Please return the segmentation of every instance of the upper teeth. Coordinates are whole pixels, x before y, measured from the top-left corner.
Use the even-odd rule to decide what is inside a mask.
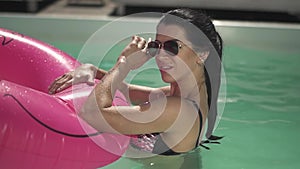
[[[172,67],[169,66],[162,66],[163,69],[168,69]]]

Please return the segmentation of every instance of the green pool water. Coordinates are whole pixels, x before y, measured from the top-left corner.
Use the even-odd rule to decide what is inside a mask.
[[[223,37],[225,46],[223,63],[226,83],[226,98],[219,101],[226,104],[219,125],[215,131],[215,135],[226,136],[220,142],[222,144],[209,144],[210,150],[200,148],[184,156],[178,157],[163,157],[159,156],[145,159],[132,159],[124,157],[113,163],[103,168],[108,169],[138,169],[149,168],[216,169],[298,169],[300,165],[300,149],[298,144],[300,140],[300,92],[300,25],[264,25],[260,23],[243,24],[239,25],[235,24],[220,25],[216,26]],[[49,43],[77,58],[83,45],[93,33],[109,21],[45,18],[0,16],[1,27],[14,30]],[[133,79],[133,83],[144,85],[157,86],[163,85],[156,69],[150,69],[136,75]],[[109,55],[115,56],[103,61],[101,66],[105,69],[109,69],[122,48],[117,45],[117,49],[110,51]],[[140,24],[148,24],[143,22],[139,21]]]

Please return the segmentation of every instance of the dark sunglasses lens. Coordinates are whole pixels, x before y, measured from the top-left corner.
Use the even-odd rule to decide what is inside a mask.
[[[165,51],[171,55],[174,56],[178,54],[178,43],[175,41],[168,41],[166,42],[165,42],[163,46]]]
[[[153,42],[149,42],[148,44],[147,51],[148,49],[148,54],[153,57],[158,53],[159,43],[152,41]]]

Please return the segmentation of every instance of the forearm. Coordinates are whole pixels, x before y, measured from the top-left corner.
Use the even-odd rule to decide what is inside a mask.
[[[100,83],[95,87],[96,98],[98,105],[100,109],[112,106],[113,98],[117,89],[121,91],[124,90],[124,86],[123,82],[125,78],[128,74],[130,70],[126,65],[124,61],[120,60],[116,64],[110,71],[106,73],[106,75],[102,78]]]
[[[122,64],[119,60],[114,67],[108,72],[106,74],[96,86],[89,96],[88,97],[81,110],[79,114],[80,117],[86,121],[91,125],[94,127],[101,129],[101,131],[112,131],[109,126],[111,126],[105,123],[106,121],[105,119],[113,116],[114,117],[118,117],[118,115],[114,113],[107,113],[113,108],[112,104],[114,95],[119,86],[127,75],[129,71],[128,69],[124,69],[124,66],[119,66]],[[116,112],[118,111],[113,111]]]
[[[166,95],[168,95],[170,88],[169,90],[169,86],[159,88],[155,88],[138,85],[129,84],[123,81],[119,83],[118,90],[121,91],[132,104],[137,105],[142,104],[149,101],[149,97],[152,92],[152,94],[157,93],[162,93],[159,91],[161,91]],[[108,74],[108,72],[102,69],[98,69],[97,67],[96,76],[95,78],[101,80],[104,76]]]
[[[129,84],[125,82],[121,82],[119,87],[118,90],[122,92],[126,97],[129,100],[134,104],[138,105],[139,104],[149,101],[149,95],[153,88],[142,86]],[[103,80],[102,78],[108,74],[108,72],[102,69],[96,68],[95,66],[95,69],[97,69],[95,76],[95,78],[99,80]]]

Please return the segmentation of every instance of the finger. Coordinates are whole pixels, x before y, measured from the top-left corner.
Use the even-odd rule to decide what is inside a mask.
[[[55,86],[59,86],[65,83],[65,82],[70,80],[71,79],[73,78],[69,76],[64,76],[64,77],[57,79],[50,85],[49,89],[56,88],[58,88]]]
[[[55,89],[56,88],[52,87],[48,89],[48,93],[50,94],[54,94],[55,93]]]
[[[70,80],[66,82],[60,86],[55,90],[56,93],[61,91],[71,86],[73,82],[74,81]]]
[[[63,75],[62,75],[55,79],[53,83],[52,84],[60,83],[64,83],[63,82],[68,80],[72,78],[73,76],[68,73],[67,73]]]
[[[62,83],[57,83],[53,84],[49,90],[49,94],[53,94],[57,92],[58,88],[59,88],[64,84]]]
[[[49,85],[48,90],[49,94],[54,94],[57,88],[60,86],[57,82],[57,81],[61,79],[56,79],[53,83]]]
[[[72,79],[72,76],[68,75],[69,74],[65,74],[61,76],[54,80],[54,81],[48,88],[49,93],[52,94],[56,92],[56,90],[66,82]]]
[[[152,41],[152,38],[150,38],[152,37],[148,38],[147,44],[146,42],[144,49],[143,50],[144,53],[145,51],[148,56],[147,50],[148,44],[148,43]]]
[[[54,83],[56,84],[53,84],[49,90],[49,94],[55,94],[57,89],[62,85],[60,84]]]
[[[146,44],[146,40],[143,38],[141,38],[138,44],[138,48],[143,49],[144,49]]]
[[[133,36],[132,37],[132,42],[136,37],[136,35],[135,35]]]
[[[139,37],[138,36],[134,36],[133,35],[131,44],[136,45],[137,45],[139,41]]]
[[[135,40],[139,41],[141,37],[136,35],[135,34],[132,38],[132,40]]]
[[[49,85],[48,89],[52,88],[57,82],[58,81],[62,79],[62,77],[63,79],[65,75],[66,74],[62,75],[57,78]]]

